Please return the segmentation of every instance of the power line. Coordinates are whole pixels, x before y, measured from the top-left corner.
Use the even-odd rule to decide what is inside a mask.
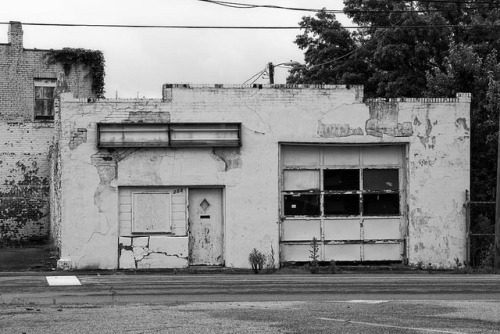
[[[80,27],[103,28],[137,28],[170,29],[213,29],[236,30],[243,30],[247,29],[252,30],[295,30],[307,28],[308,27],[292,26],[201,26],[179,25],[129,25],[107,24],[79,24],[57,23],[44,23],[22,22],[22,25],[29,26],[43,26],[66,27]],[[473,24],[469,25],[453,24],[421,25],[409,25],[387,26],[347,26],[331,27],[331,30],[350,29],[421,29],[453,27],[466,28],[496,28],[500,27],[500,23],[498,24]],[[0,24],[10,24],[10,22],[0,22]]]
[[[443,3],[462,4],[489,4],[498,5],[498,2],[494,1],[482,1],[468,0],[470,1],[465,0],[461,1],[462,0],[418,0],[419,2],[430,3]]]
[[[80,24],[58,23],[42,23],[26,22],[22,22],[22,25],[29,26],[45,26],[68,27],[85,27],[108,28],[145,28],[168,29],[242,29],[254,29],[281,30],[300,29],[300,26],[202,26],[180,25],[135,25],[113,24]],[[0,22],[0,24],[10,24],[10,22]]]
[[[276,9],[300,11],[318,12],[322,10],[329,13],[341,14],[358,13],[396,13],[413,12],[417,13],[440,12],[446,12],[464,10],[471,10],[482,9],[482,7],[455,8],[441,9],[429,9],[425,10],[421,9],[413,9],[410,7],[406,7],[409,9],[399,10],[367,10],[359,9],[361,10],[352,9],[354,10],[344,9],[317,9],[305,8],[287,7],[272,5],[262,5],[214,0],[196,0],[198,1],[228,7],[240,9],[250,9],[261,8]],[[500,6],[500,3],[490,2],[485,2],[477,1],[479,2],[453,1],[429,1],[427,2],[442,3],[449,3],[472,4],[488,4]]]
[[[244,3],[230,2],[226,1],[210,0],[197,0],[197,1],[209,3],[227,7],[242,9],[264,8],[273,9],[279,9],[299,11],[307,11],[316,12],[321,11],[321,9],[301,8],[290,7],[286,7],[274,5],[261,5]],[[343,13],[343,10],[326,10],[324,11],[335,13]]]

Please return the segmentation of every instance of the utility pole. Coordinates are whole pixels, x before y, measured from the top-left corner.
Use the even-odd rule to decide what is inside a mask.
[[[494,254],[494,262],[493,266],[496,272],[500,272],[500,114],[499,117],[499,128],[498,143],[497,164],[497,179],[496,194],[495,229]]]
[[[269,77],[269,82],[270,84],[274,84],[274,66],[272,62],[270,62],[268,63]]]

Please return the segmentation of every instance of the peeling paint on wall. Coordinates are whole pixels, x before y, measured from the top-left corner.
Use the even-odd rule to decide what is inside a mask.
[[[212,157],[217,160],[221,161],[225,164],[224,171],[226,172],[232,169],[241,168],[243,163],[241,156],[240,148],[234,148],[214,148],[211,152]]]
[[[369,108],[370,117],[366,122],[365,128],[366,134],[377,137],[381,137],[385,134],[386,135],[397,137],[409,137],[413,135],[413,128],[411,122],[398,123],[399,108],[399,104],[394,101],[388,102],[375,101],[367,103]]]
[[[363,130],[359,127],[355,129],[351,128],[349,124],[324,124],[322,121],[318,121],[318,128],[317,132],[320,137],[329,138],[341,137],[345,137],[357,135],[361,136],[364,135]]]
[[[47,177],[39,177],[39,169],[35,160],[29,166],[22,161],[17,161],[14,168],[8,171],[10,175],[0,187],[0,238],[3,242],[18,241],[22,240],[27,241],[44,240],[48,238],[48,221],[49,207],[46,199],[49,194],[49,185]]]
[[[128,117],[124,122],[151,123],[163,123],[170,122],[170,112],[155,112],[147,110],[139,110],[137,111],[131,111],[128,113]],[[146,106],[138,105],[136,109],[143,108]]]
[[[78,146],[87,141],[87,129],[85,128],[78,128],[77,130],[72,132],[70,141],[69,146],[71,150],[75,150]]]
[[[417,135],[420,140],[420,141],[425,148],[433,149],[435,147],[436,143],[436,138],[435,136],[431,136],[432,128],[433,130],[433,125],[431,121],[427,118],[425,122],[425,135]],[[435,125],[438,123],[436,122],[433,124]]]
[[[458,118],[455,123],[456,128],[459,129],[461,128],[465,130],[466,131],[470,131],[470,129],[465,118]]]
[[[96,167],[100,180],[100,182],[94,194],[94,203],[99,210],[99,212],[102,212],[101,204],[104,199],[100,197],[102,193],[110,188],[110,182],[116,178],[117,174],[117,164],[116,160],[114,156],[114,151],[108,150],[102,150],[91,156],[91,161],[92,165]]]

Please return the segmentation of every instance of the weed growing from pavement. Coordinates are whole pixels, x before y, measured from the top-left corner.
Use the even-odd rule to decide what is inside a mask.
[[[310,245],[311,246],[310,255],[311,262],[310,263],[310,271],[313,275],[314,274],[318,273],[319,269],[318,259],[319,257],[319,245],[318,240],[315,236],[313,238]]]
[[[254,248],[250,254],[249,255],[249,262],[251,265],[252,269],[255,274],[258,274],[262,269],[263,268],[266,261],[266,256],[255,248]]]

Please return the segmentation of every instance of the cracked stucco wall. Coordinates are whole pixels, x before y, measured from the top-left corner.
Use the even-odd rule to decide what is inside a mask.
[[[120,269],[142,269],[167,268],[181,268],[187,266],[188,249],[187,246],[187,237],[178,237],[174,238],[166,236],[144,236],[140,237],[119,237],[119,245]]]
[[[205,85],[164,85],[165,100],[105,100],[90,104],[65,97],[62,102],[62,118],[61,147],[63,202],[62,209],[64,217],[62,257],[76,267],[117,268],[118,252],[127,252],[130,262],[143,252],[155,257],[183,254],[182,247],[156,255],[144,246],[135,253],[134,241],[118,240],[118,186],[184,186],[189,187],[224,186],[224,260],[227,267],[248,267],[248,255],[254,247],[267,254],[279,248],[279,143],[352,144],[402,144],[406,146],[407,209],[405,213],[407,236],[407,257],[410,263],[424,262],[443,267],[453,266],[456,258],[465,260],[465,228],[464,193],[469,187],[469,119],[470,97],[466,94],[454,99],[399,99],[388,101],[362,101],[362,87],[326,86],[276,86],[268,87]],[[96,149],[96,122],[242,122],[242,146],[238,148],[133,149],[101,150]]]

